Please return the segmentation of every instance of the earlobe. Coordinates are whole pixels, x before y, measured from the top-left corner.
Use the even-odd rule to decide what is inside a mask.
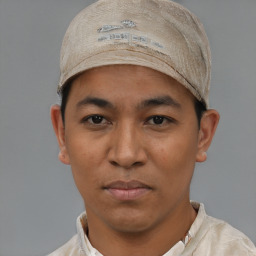
[[[62,118],[61,113],[60,106],[58,105],[53,105],[51,108],[51,117],[52,123],[59,146],[60,150],[59,155],[58,157],[61,162],[65,164],[70,164],[68,153],[66,148],[65,135],[65,129]]]
[[[69,160],[66,150],[67,149],[63,150],[61,149],[58,156],[59,160],[64,164],[70,165],[68,164],[70,164]]]
[[[207,160],[207,153],[203,151],[201,151],[197,153],[197,156],[196,161],[199,162],[203,162]]]
[[[210,145],[213,138],[220,118],[219,113],[215,110],[208,110],[203,114],[200,125],[200,129],[198,139],[198,148],[196,157],[196,161],[198,162],[202,162],[206,161],[207,157],[207,153],[206,153]]]

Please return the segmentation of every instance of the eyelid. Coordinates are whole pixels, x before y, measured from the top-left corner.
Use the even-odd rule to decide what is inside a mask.
[[[97,126],[104,125],[108,123],[110,123],[106,117],[100,114],[91,114],[87,116],[86,116],[81,119],[81,123],[87,123],[91,125]],[[94,117],[100,117],[104,120],[105,120],[103,124],[103,122],[98,124],[91,122],[87,121],[92,118]]]
[[[146,119],[146,123],[147,123],[155,117],[160,117],[162,118],[169,123],[176,123],[176,120],[175,119],[168,116],[162,115],[153,115],[151,116]],[[155,125],[159,126],[163,125],[163,123],[161,124],[152,124],[150,125]]]

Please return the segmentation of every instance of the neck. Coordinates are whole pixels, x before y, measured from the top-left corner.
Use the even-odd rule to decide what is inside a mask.
[[[89,228],[88,237],[93,247],[95,248],[105,256],[126,256],[130,255],[137,256],[145,255],[149,256],[162,255],[172,248],[176,243],[184,238],[189,230],[196,217],[196,212],[188,201],[188,202],[177,209],[168,216],[167,220],[145,231],[133,233],[131,232],[127,233],[114,230],[98,221],[95,221],[94,218],[88,215],[88,226]]]

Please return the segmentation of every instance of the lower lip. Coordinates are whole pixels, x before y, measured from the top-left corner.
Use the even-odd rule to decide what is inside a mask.
[[[123,201],[129,201],[137,199],[141,197],[150,191],[148,188],[143,188],[125,189],[118,189],[110,188],[106,190],[115,198],[115,199]]]

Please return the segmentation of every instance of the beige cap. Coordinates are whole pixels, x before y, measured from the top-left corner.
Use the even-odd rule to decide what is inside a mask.
[[[211,61],[209,43],[206,35],[203,26],[195,15],[182,6],[169,0],[100,0],[83,10],[73,19],[65,35],[62,46],[60,64],[61,73],[58,91],[60,92],[65,84],[76,75],[84,71],[95,67],[118,64],[130,64],[148,67],[166,74],[174,78],[188,89],[199,100],[204,102],[208,108],[208,97],[210,81]]]

